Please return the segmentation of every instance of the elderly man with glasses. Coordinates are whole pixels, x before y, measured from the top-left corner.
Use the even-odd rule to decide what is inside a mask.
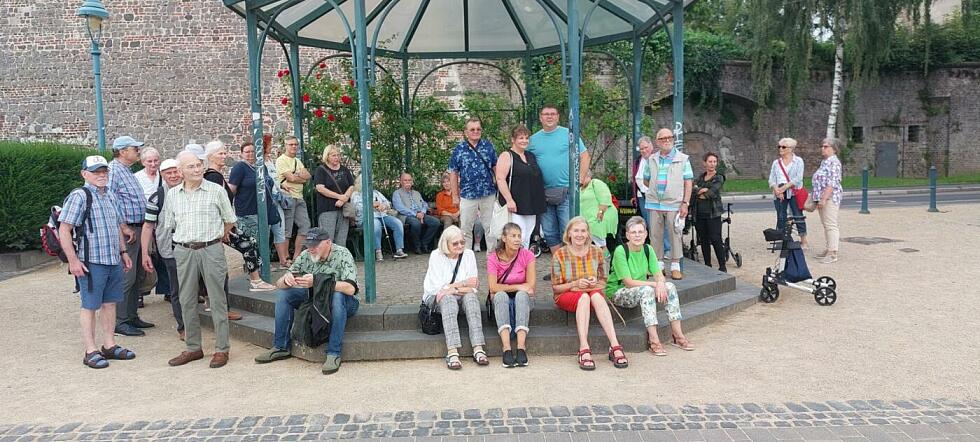
[[[465,140],[461,141],[452,151],[448,166],[451,192],[454,204],[460,207],[460,227],[463,232],[466,248],[472,248],[474,225],[478,215],[483,227],[491,226],[495,198],[497,191],[494,171],[497,161],[496,150],[490,141],[482,138],[482,127],[480,118],[470,118],[465,124]],[[499,233],[488,230],[486,234],[488,250],[494,247]]]
[[[685,219],[688,212],[694,176],[688,156],[674,147],[674,137],[671,129],[663,128],[657,132],[656,141],[658,151],[647,158],[643,169],[644,185],[648,187],[645,197],[645,208],[649,213],[650,236],[658,258],[660,258],[660,268],[664,269],[665,254],[664,245],[659,239],[663,237],[666,228],[670,239],[670,277],[675,280],[684,279],[680,267],[680,259],[683,253],[681,235],[674,227],[676,218]]]

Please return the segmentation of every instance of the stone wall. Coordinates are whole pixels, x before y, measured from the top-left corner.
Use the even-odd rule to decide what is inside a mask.
[[[114,0],[108,4],[111,15],[104,34],[103,79],[107,140],[127,133],[171,154],[192,139],[203,141],[218,137],[235,146],[249,134],[247,64],[244,20],[214,0],[152,2],[145,0]],[[96,139],[91,58],[88,39],[81,20],[75,16],[76,3],[51,0],[5,0],[0,11],[0,139],[55,140],[94,145]],[[921,176],[931,163],[954,174],[980,171],[980,151],[974,140],[980,131],[980,65],[937,68],[925,82],[918,73],[890,75],[860,93],[854,104],[855,126],[860,127],[865,140],[849,153],[848,173],[857,173],[862,166],[876,164],[876,143],[892,141],[898,144],[898,175]],[[685,112],[688,147],[695,156],[706,150],[719,151],[731,174],[748,177],[765,177],[774,156],[776,141],[785,135],[799,139],[808,174],[819,162],[819,141],[823,137],[830,94],[830,74],[816,71],[797,113],[789,114],[782,105],[766,112],[756,128],[751,119],[757,105],[751,92],[750,68],[745,62],[728,64],[721,79],[725,96],[725,116],[716,110],[688,108]],[[517,103],[516,88],[496,70],[473,65],[455,65],[438,70],[423,82],[419,95],[435,95],[457,105],[465,91],[477,90],[508,95]],[[291,132],[291,119],[279,100],[288,93],[274,73],[287,66],[279,45],[270,39],[262,59],[265,129],[280,134]],[[658,123],[670,127],[670,81],[647,85],[645,102]],[[443,61],[411,61],[408,72],[412,89],[427,71]],[[302,72],[329,52],[304,48],[301,55]],[[402,66],[395,60],[380,61],[399,80]],[[607,65],[601,75],[613,79],[621,73]],[[328,69],[332,75],[345,75],[334,60]]]

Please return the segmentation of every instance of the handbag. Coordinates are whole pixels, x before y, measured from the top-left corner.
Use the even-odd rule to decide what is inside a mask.
[[[499,276],[497,280],[499,283],[503,283],[512,271],[520,254],[521,249],[519,249],[513,260],[503,273]],[[491,322],[495,322],[495,313],[491,297],[492,293],[488,288],[488,295],[486,299],[486,306],[488,313],[488,317]],[[513,299],[517,292],[506,292],[509,297]]]
[[[796,202],[798,209],[803,210],[805,207],[806,201],[809,196],[809,193],[805,187],[801,187],[794,190],[794,194],[793,196]],[[787,172],[780,159],[777,159],[777,163],[778,163],[782,171],[788,182],[792,182]]]
[[[424,334],[431,335],[443,334],[442,314],[435,309],[435,296],[433,296],[433,305],[431,306],[423,300],[420,304],[418,316],[420,329]],[[463,255],[461,254],[457,259],[450,284],[454,283],[457,276]]]
[[[341,208],[341,213],[343,217],[349,220],[355,219],[356,215],[355,209],[352,204],[345,203]],[[336,180],[327,168],[323,165],[321,165],[327,173],[326,174],[333,182],[336,193],[344,193],[340,191],[340,187]]]
[[[545,199],[547,205],[552,205],[556,206],[562,204],[566,200],[567,196],[568,188],[564,186],[560,187],[545,188]]]
[[[296,204],[292,197],[287,194],[278,193],[278,198],[274,195],[281,208],[284,210],[289,210],[295,208]],[[292,173],[296,173],[298,166],[298,160],[294,160],[294,168]],[[286,182],[287,179],[284,176],[280,181],[280,189],[282,184]]]
[[[813,198],[812,194],[811,194],[809,195],[808,195],[806,200],[804,204],[803,210],[808,211],[806,212],[811,212],[815,211],[817,207],[816,203]]]
[[[498,196],[495,201],[491,221],[490,232],[501,232],[504,226],[511,221],[511,214],[505,205],[500,204],[501,195],[498,188]],[[511,152],[511,164],[510,171],[508,174],[508,189],[511,190],[512,176],[514,160],[513,156],[513,152]],[[493,236],[497,236],[495,233]]]

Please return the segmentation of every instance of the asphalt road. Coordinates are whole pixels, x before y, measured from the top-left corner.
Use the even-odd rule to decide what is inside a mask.
[[[925,211],[929,206],[929,194],[908,194],[904,195],[876,195],[870,196],[868,201],[869,211],[874,212],[875,208],[892,207],[922,207]],[[937,194],[937,207],[941,212],[945,205],[967,204],[980,202],[980,192],[974,191],[966,191],[962,192],[942,192]],[[773,204],[771,200],[742,200],[732,202],[732,209],[736,214],[740,211],[750,212],[769,211],[773,210]],[[861,197],[845,197],[842,204],[842,210],[850,210],[857,211],[861,209]]]

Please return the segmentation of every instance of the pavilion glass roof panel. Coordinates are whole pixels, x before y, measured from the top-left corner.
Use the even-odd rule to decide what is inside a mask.
[[[510,17],[504,4],[490,1],[482,2],[476,2],[470,1],[468,11],[468,21],[471,37],[469,41],[470,50],[487,51],[499,50],[514,51],[523,50],[526,46],[514,22]]]
[[[463,3],[458,0],[430,0],[407,48],[409,52],[465,52],[464,41],[464,29]],[[406,29],[406,33],[412,30]]]

